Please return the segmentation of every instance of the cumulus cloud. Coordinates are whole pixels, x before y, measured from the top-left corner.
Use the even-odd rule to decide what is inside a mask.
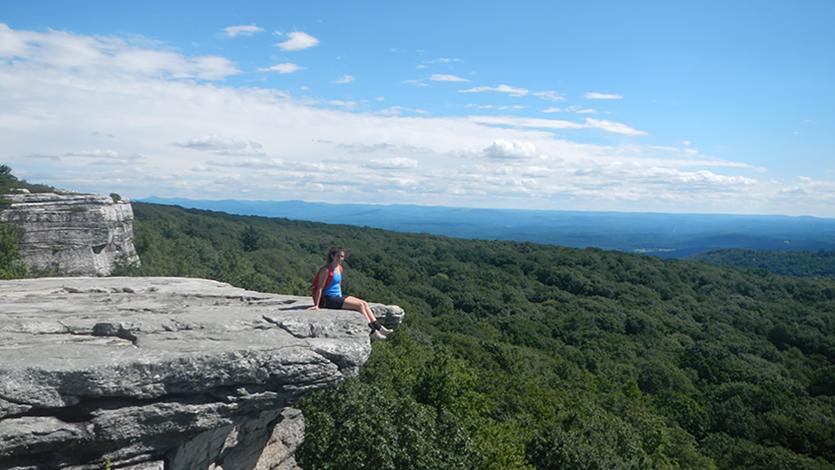
[[[345,84],[353,82],[356,78],[351,75],[343,75],[343,76],[334,81],[334,83],[339,84]]]
[[[251,36],[255,34],[260,33],[265,30],[253,24],[250,25],[239,25],[226,27],[223,31],[225,35],[229,37],[246,36]]]
[[[139,37],[132,42],[122,38],[82,36],[60,31],[51,31],[43,33],[30,31],[20,32],[10,29],[6,24],[0,24],[0,57],[14,57],[24,63],[18,65],[58,70],[65,69],[82,69],[85,73],[113,76],[138,74],[173,79],[187,79],[220,80],[240,72],[229,59],[218,56],[207,56],[187,57],[174,51],[147,47]]]
[[[261,72],[276,72],[280,74],[285,74],[294,73],[298,71],[303,70],[303,67],[293,63],[281,63],[265,68],[259,68],[258,70]]]
[[[434,81],[445,82],[468,82],[471,81],[465,78],[454,75],[448,74],[434,74],[430,76],[430,80]]]
[[[495,159],[526,159],[531,158],[537,155],[536,146],[530,142],[511,140],[498,139],[483,149],[483,155],[488,158]]]
[[[27,42],[27,38],[30,34],[12,31],[6,24],[0,22],[0,57],[12,57],[23,54],[28,49]]]
[[[248,140],[224,137],[213,135],[206,135],[206,136],[190,139],[184,142],[174,143],[175,146],[201,151],[211,152],[218,155],[264,155],[263,147],[260,143]]]
[[[287,34],[288,39],[275,45],[284,51],[297,51],[307,49],[316,46],[319,42],[319,40],[309,34],[302,32],[292,32]]]
[[[578,142],[552,131],[594,128],[629,136],[642,132],[620,123],[598,120],[579,121],[498,116],[447,117],[382,115],[320,106],[327,102],[298,99],[274,89],[232,86],[181,77],[197,78],[197,57],[183,56],[150,43],[142,45],[124,39],[81,36],[58,31],[36,32],[14,30],[0,27],[2,54],[15,60],[0,60],[0,102],[11,104],[0,108],[0,137],[5,161],[21,177],[55,186],[102,193],[117,192],[133,198],[155,195],[200,198],[298,199],[315,187],[322,189],[321,199],[333,202],[376,202],[505,207],[558,207],[570,197],[572,208],[604,210],[685,210],[771,212],[776,201],[784,213],[814,207],[817,213],[833,215],[833,184],[820,180],[798,180],[788,187],[762,180],[749,165],[703,155],[694,148],[654,148],[636,143],[600,145]],[[125,51],[155,58],[152,67],[129,67],[115,58]],[[170,63],[187,64],[188,74],[178,71]],[[98,164],[119,161],[121,165]]]
[[[587,99],[598,100],[619,100],[623,98],[623,96],[618,94],[608,93],[592,92],[588,92],[583,96]]]
[[[797,183],[784,188],[780,191],[782,195],[796,195],[820,202],[830,202],[835,201],[835,181],[829,181],[816,179],[804,176],[801,176],[797,178]]]

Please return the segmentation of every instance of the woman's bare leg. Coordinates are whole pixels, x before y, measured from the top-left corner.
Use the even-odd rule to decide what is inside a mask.
[[[358,298],[351,296],[347,296],[344,301],[343,308],[351,310],[358,311],[366,318],[369,323],[376,321],[376,318],[370,308],[367,302]]]

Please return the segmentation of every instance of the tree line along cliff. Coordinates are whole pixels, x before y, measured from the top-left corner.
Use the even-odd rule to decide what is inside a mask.
[[[518,468],[835,468],[835,282],[830,279],[784,277],[761,271],[742,271],[686,261],[671,261],[594,249],[578,250],[524,243],[461,240],[356,227],[241,216],[147,204],[134,204],[136,246],[144,264],[140,268],[122,267],[122,274],[208,277],[255,290],[305,295],[327,248],[334,243],[348,247],[347,292],[370,300],[401,305],[411,314],[402,330],[385,344],[378,345],[359,377],[303,400],[308,432],[296,458],[304,468]]]

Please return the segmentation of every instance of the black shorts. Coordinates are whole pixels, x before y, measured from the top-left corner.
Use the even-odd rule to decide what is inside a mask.
[[[342,309],[344,304],[345,298],[344,296],[324,296],[324,307],[328,309]]]

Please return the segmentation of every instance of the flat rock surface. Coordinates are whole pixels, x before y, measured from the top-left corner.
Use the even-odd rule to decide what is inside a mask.
[[[266,410],[279,410],[303,392],[328,385],[355,374],[371,352],[367,324],[359,313],[341,310],[309,311],[310,298],[252,292],[211,280],[176,278],[46,278],[0,282],[0,468],[53,468],[106,457],[125,462],[168,456],[192,436],[218,428],[240,424],[241,417],[261,415]],[[372,305],[383,322],[393,327],[403,318],[403,310],[395,306]],[[67,452],[82,445],[89,456]],[[53,463],[26,467],[25,461]]]

